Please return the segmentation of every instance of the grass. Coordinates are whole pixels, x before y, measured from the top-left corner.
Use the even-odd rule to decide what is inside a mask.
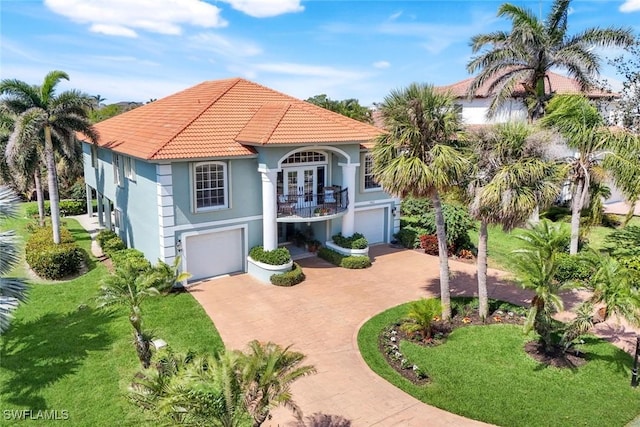
[[[81,426],[92,425],[153,425],[138,408],[128,403],[126,395],[128,384],[140,367],[132,342],[132,331],[125,308],[109,311],[95,309],[95,300],[101,280],[108,272],[102,263],[91,260],[89,273],[69,282],[32,282],[28,302],[19,308],[8,332],[0,338],[0,392],[3,410],[15,410],[22,409],[67,411],[70,420],[64,424]],[[223,343],[212,322],[201,307],[190,294],[184,293],[147,299],[143,305],[145,325],[177,351],[194,350],[215,352],[223,349]],[[85,251],[90,247],[90,237],[75,220],[66,219],[67,225]],[[3,224],[4,228],[13,227],[24,237],[27,219],[22,218]],[[11,425],[12,421],[0,419],[0,425]],[[47,425],[47,421],[33,421],[33,425]],[[13,274],[25,271],[16,269]]]
[[[520,229],[516,229],[510,232],[506,232],[499,226],[490,225],[488,228],[489,235],[488,240],[488,261],[489,267],[505,270],[509,270],[508,266],[511,252],[521,246],[519,240],[515,237],[518,233]],[[605,238],[615,230],[614,228],[598,226],[590,229],[588,235],[589,247],[596,249],[603,249],[605,246]],[[477,246],[478,240],[478,230],[470,230],[469,235],[473,244]],[[630,221],[629,225],[640,225],[640,217],[635,217]],[[568,223],[564,224],[569,227]]]
[[[589,355],[587,364],[574,370],[545,367],[531,358],[523,351],[523,344],[532,337],[524,336],[521,327],[510,325],[473,326],[455,330],[445,344],[435,347],[425,348],[412,343],[402,342],[400,348],[407,359],[427,372],[433,382],[423,386],[416,386],[404,378],[388,365],[378,348],[378,336],[385,327],[397,321],[405,315],[408,304],[403,304],[377,315],[364,324],[358,334],[358,344],[363,357],[372,370],[396,386],[423,402],[466,417],[497,425],[520,426],[600,426],[605,419],[608,426],[624,426],[640,413],[640,388],[634,389],[629,386],[632,359],[628,354],[612,345],[593,337],[587,338],[584,349]]]

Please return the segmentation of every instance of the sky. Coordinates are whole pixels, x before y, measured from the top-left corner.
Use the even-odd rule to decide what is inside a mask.
[[[502,1],[482,0],[437,1],[433,0],[394,1],[387,0],[99,0],[0,0],[0,78],[15,78],[38,85],[50,70],[64,70],[71,80],[60,85],[60,90],[75,89],[105,98],[107,104],[125,101],[145,101],[161,98],[206,80],[242,77],[301,99],[324,93],[333,99],[357,98],[364,106],[381,102],[390,91],[416,82],[446,85],[471,77],[465,67],[473,55],[469,43],[473,35],[509,29],[509,21],[496,16]],[[577,33],[587,28],[617,26],[629,28],[640,35],[640,0],[573,0],[569,20],[569,34]],[[620,78],[605,60],[622,52],[598,51],[603,58],[602,74],[617,88]],[[529,8],[537,14],[547,15],[551,0],[515,1],[509,3]]]

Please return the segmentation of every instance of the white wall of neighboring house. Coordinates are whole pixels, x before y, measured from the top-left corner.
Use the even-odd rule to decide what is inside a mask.
[[[470,101],[465,99],[455,102],[462,106],[462,119],[464,124],[471,125],[497,123],[501,123],[511,121],[526,121],[527,117],[527,113],[523,103],[519,100],[509,100],[491,120],[486,116],[491,102],[491,98],[475,98]]]

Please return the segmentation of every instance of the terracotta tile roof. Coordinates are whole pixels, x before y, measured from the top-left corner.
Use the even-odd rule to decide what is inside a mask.
[[[576,80],[553,72],[547,72],[548,78],[545,82],[547,91],[553,91],[559,94],[577,94],[582,93],[580,86]],[[466,98],[469,89],[475,77],[472,77],[450,85],[437,87],[439,90],[451,92],[456,98]],[[615,97],[619,96],[617,93],[607,92],[597,89],[592,89],[585,94],[590,98],[600,98]],[[476,93],[476,97],[481,98],[486,98],[493,95],[488,92],[489,82],[481,87]],[[518,84],[513,93],[514,97],[522,96],[525,92],[524,85]]]
[[[361,143],[368,146],[383,131],[373,126],[359,122],[246,80],[237,78],[217,81],[208,81],[117,116],[95,125],[100,135],[99,145],[121,153],[149,160],[247,156],[255,154],[252,145],[347,143]]]

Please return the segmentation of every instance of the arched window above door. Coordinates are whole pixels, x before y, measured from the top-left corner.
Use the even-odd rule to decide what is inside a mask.
[[[282,165],[289,165],[307,163],[327,163],[327,157],[325,153],[313,151],[302,151],[294,153],[282,161]]]

